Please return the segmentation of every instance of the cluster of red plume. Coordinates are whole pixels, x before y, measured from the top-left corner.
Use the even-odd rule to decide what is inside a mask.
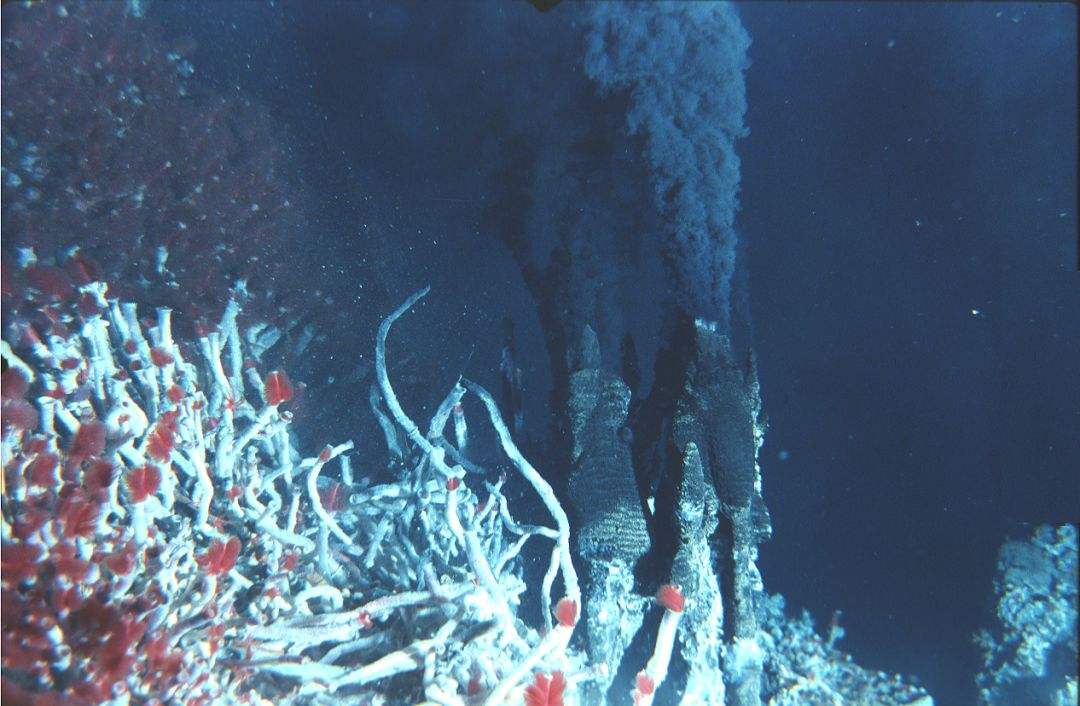
[[[3,470],[4,513],[12,528],[0,551],[0,657],[0,703],[92,705],[106,701],[134,680],[144,693],[172,695],[189,683],[183,655],[166,635],[150,630],[145,617],[158,608],[169,608],[168,597],[153,583],[132,575],[141,561],[151,576],[160,562],[160,541],[144,545],[111,529],[107,522],[110,488],[119,476],[127,500],[138,507],[158,492],[178,442],[178,405],[190,394],[175,384],[166,396],[174,407],[160,410],[145,437],[146,462],[124,470],[107,450],[114,441],[104,423],[91,415],[81,419],[77,431],[54,446],[40,428],[40,415],[30,400],[46,394],[60,400],[90,396],[87,361],[80,358],[42,362],[54,372],[75,371],[78,386],[73,390],[45,389],[40,377],[33,384],[18,367],[9,367],[0,375],[3,432],[14,453]],[[212,541],[195,559],[207,577],[223,577],[235,568],[243,547],[239,538],[234,536]],[[75,298],[51,304],[45,320],[52,334],[75,330],[85,313]],[[274,370],[263,383],[268,404],[280,405],[293,398],[293,385],[283,372]],[[12,344],[16,351],[41,340],[33,325],[20,323],[21,340]],[[69,652],[68,667],[56,667],[63,662],[54,640],[58,633]],[[299,557],[293,552],[283,563],[288,571],[296,568]],[[218,631],[214,645],[220,645],[224,624],[218,621],[207,629]],[[152,360],[152,364],[165,365],[172,361]],[[160,529],[150,527],[151,540]],[[208,430],[215,419],[205,419]],[[18,500],[12,492],[18,482]]]
[[[4,87],[3,212],[3,289],[5,300],[21,300],[29,288],[43,298],[67,299],[72,287],[101,278],[115,283],[114,293],[129,301],[166,305],[185,313],[187,321],[218,310],[224,292],[235,279],[246,278],[256,292],[290,274],[280,252],[286,236],[294,231],[284,143],[267,112],[232,94],[216,95],[197,86],[189,59],[194,45],[166,44],[151,21],[128,14],[128,3],[72,1],[61,3],[4,3],[2,83]],[[13,267],[19,247],[33,246],[40,262],[25,270]],[[160,262],[160,247],[168,250],[168,260]]]
[[[231,536],[227,541],[215,540],[204,554],[196,557],[196,562],[211,576],[219,576],[227,573],[235,566],[241,547],[239,539]]]
[[[532,684],[525,689],[525,706],[564,706],[563,696],[567,684],[564,674],[560,671],[556,671],[549,676],[542,673],[537,673]]]
[[[102,456],[107,442],[103,423],[87,419],[65,447],[51,452],[44,436],[35,433],[39,419],[25,398],[30,386],[22,372],[10,367],[2,376],[4,434],[21,435],[22,441],[10,466],[26,466],[27,494],[12,522],[13,544],[5,542],[0,553],[0,581],[3,585],[0,613],[0,652],[5,676],[0,681],[0,700],[5,704],[96,704],[111,698],[114,685],[125,683],[133,673],[139,673],[145,685],[166,694],[183,676],[182,655],[169,647],[164,635],[146,633],[146,624],[134,618],[161,604],[165,597],[152,588],[117,602],[111,599],[115,586],[126,582],[137,562],[135,544],[100,543],[88,560],[77,551],[76,541],[93,539],[98,533],[110,486],[118,469]],[[59,627],[75,662],[90,665],[84,670],[69,672],[63,690],[33,694],[15,675],[43,675],[56,660],[48,634]],[[128,471],[126,485],[133,500],[138,503],[157,490],[161,473],[152,465]],[[47,552],[27,540],[55,518],[60,534]],[[157,557],[148,555],[145,560],[153,563]]]

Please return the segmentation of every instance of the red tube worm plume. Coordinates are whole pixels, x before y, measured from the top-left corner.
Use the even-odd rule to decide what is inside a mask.
[[[37,566],[41,553],[39,545],[20,543],[18,544],[4,544],[0,553],[0,579],[5,585],[13,587],[22,581],[37,574]]]
[[[178,413],[175,409],[165,413],[153,428],[147,438],[146,451],[154,459],[164,462],[168,461],[175,446],[175,435],[177,428],[177,419]]]
[[[174,437],[171,431],[160,425],[155,425],[148,438],[147,447],[147,453],[153,458],[159,461],[169,461],[174,445]]]
[[[664,608],[673,612],[680,613],[684,610],[685,604],[685,598],[679,586],[671,584],[666,584],[661,586],[657,594],[657,600]]]
[[[15,368],[10,368],[2,372],[0,379],[0,393],[5,400],[12,399],[23,398],[28,390],[29,386],[29,382],[24,373]]]
[[[168,640],[166,636],[154,633],[146,643],[145,651],[148,661],[149,672],[158,676],[159,684],[171,684],[177,677],[183,664],[183,655],[177,651],[167,655]]]
[[[40,499],[34,499],[20,510],[13,523],[13,532],[14,537],[24,542],[36,532],[40,530],[52,517],[52,513],[42,507],[50,500],[49,496],[41,496]]]
[[[343,486],[339,483],[331,481],[328,485],[319,489],[320,500],[323,506],[328,512],[333,513],[340,511],[346,506],[347,494]]]
[[[460,487],[461,479],[455,476],[456,477],[451,477],[446,480],[446,489],[449,491],[455,491]]]
[[[90,567],[90,562],[79,559],[76,548],[70,543],[64,542],[56,546],[50,553],[56,574],[67,577],[71,581],[75,583],[83,581],[86,577]]]
[[[558,623],[562,626],[572,628],[577,624],[579,613],[579,606],[577,601],[564,596],[557,604],[555,612]]]
[[[319,461],[324,464],[329,461],[333,453],[333,450],[331,446],[327,445],[321,451],[319,455]]]
[[[24,274],[30,286],[37,290],[46,298],[52,300],[65,300],[73,295],[74,289],[67,275],[60,268],[42,265],[32,265],[25,270]]]
[[[38,413],[30,403],[23,399],[4,399],[2,405],[2,425],[4,430],[12,429],[22,431],[31,431],[37,428],[38,420]]]
[[[636,689],[642,694],[649,695],[655,693],[655,680],[644,671],[638,673],[636,680]]]
[[[135,548],[133,543],[129,542],[123,549],[110,555],[106,559],[106,564],[111,571],[120,576],[128,575],[133,570],[135,563]]]
[[[141,503],[158,490],[161,480],[161,472],[156,466],[148,464],[129,471],[125,479],[126,486],[133,502]]]
[[[167,394],[168,398],[174,403],[178,403],[183,400],[186,395],[185,391],[178,385],[174,384],[168,389]]]
[[[293,396],[293,388],[291,383],[283,371],[273,371],[268,375],[264,386],[266,403],[272,406],[277,405],[290,400]]]
[[[54,387],[44,391],[42,395],[58,400],[62,401],[67,397],[63,390],[59,387]]]
[[[63,535],[70,539],[77,537],[90,538],[96,533],[100,516],[100,503],[98,498],[85,497],[79,494],[74,494],[62,502],[58,512],[63,528]]]
[[[536,674],[533,682],[525,691],[525,706],[564,706],[563,693],[566,686],[565,675],[560,671],[556,671],[550,677],[541,673]]]
[[[88,469],[84,474],[83,481],[84,485],[90,492],[94,492],[107,489],[111,485],[114,475],[115,469],[112,463],[105,459],[97,458],[92,460]]]
[[[135,662],[137,655],[136,651],[131,648],[140,641],[146,629],[146,623],[136,623],[134,616],[126,616],[121,619],[119,626],[113,628],[110,635],[101,649],[98,653],[98,657],[94,664],[94,668],[99,674],[99,686],[112,685],[126,676]]]
[[[105,425],[99,421],[89,421],[81,424],[73,440],[68,453],[68,459],[69,467],[76,467],[88,458],[98,456],[105,450]]]
[[[211,576],[221,575],[229,572],[235,565],[240,549],[240,540],[231,536],[227,542],[215,540],[205,554],[201,555],[196,558],[197,563]]]
[[[211,654],[216,654],[219,648],[225,632],[226,626],[219,622],[218,624],[212,625],[207,632],[209,639],[209,650]]]
[[[358,615],[358,621],[362,628],[366,630],[370,630],[374,624],[372,617],[368,611],[361,611]]]
[[[164,367],[174,362],[173,356],[163,348],[155,346],[150,351],[151,362],[157,367]]]
[[[87,291],[79,297],[77,304],[77,310],[85,319],[102,313],[96,298]]]
[[[51,488],[58,484],[58,480],[56,473],[59,463],[59,458],[56,454],[50,453],[42,453],[33,460],[27,469],[26,474],[31,485],[47,488]]]
[[[24,444],[24,451],[28,454],[38,454],[44,452],[46,449],[47,444],[46,439],[42,436],[38,435],[27,439]]]
[[[643,701],[642,697],[654,695],[656,686],[655,680],[644,671],[637,673],[635,688],[632,695],[635,706]]]

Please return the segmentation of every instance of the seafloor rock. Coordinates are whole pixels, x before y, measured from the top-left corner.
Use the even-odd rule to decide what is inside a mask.
[[[723,706],[725,697],[724,682],[720,661],[722,650],[723,603],[717,575],[710,569],[712,562],[708,540],[718,524],[716,494],[706,480],[696,444],[690,441],[686,448],[681,482],[678,490],[676,512],[679,528],[678,546],[672,568],[672,581],[693,597],[687,606],[679,635],[680,653],[688,669],[682,703]]]
[[[980,702],[989,706],[1020,703],[1047,706],[1076,703],[1077,683],[1077,533],[1075,525],[1043,526],[1037,528],[1030,539],[1004,543],[999,554],[998,575],[995,581],[996,625],[977,634],[974,641],[983,650],[984,669],[977,677]]]
[[[601,668],[601,675],[587,687],[586,703],[602,703],[627,648],[640,626],[650,601],[634,594],[634,567],[649,549],[650,539],[636,484],[629,445],[622,433],[627,417],[631,390],[615,375],[602,369],[595,333],[587,326],[582,337],[577,370],[571,374],[569,409],[573,439],[570,496],[579,519],[577,539],[580,555],[587,565],[586,626],[590,661]]]
[[[815,632],[811,616],[805,611],[798,617],[785,616],[783,596],[773,595],[761,599],[761,630],[759,638],[764,655],[762,700],[770,706],[842,706],[851,704],[881,706],[933,706],[934,701],[928,693],[910,679],[862,668],[853,662],[851,656],[836,648],[835,643],[844,633],[835,622],[826,640]]]
[[[699,320],[694,324],[694,350],[671,432],[675,448],[685,461],[681,472],[695,474],[699,464],[703,478],[711,483],[716,499],[715,519],[705,517],[702,522],[717,527],[710,537],[712,570],[719,579],[725,619],[724,673],[728,691],[728,702],[743,706],[760,704],[761,651],[756,642],[758,630],[755,604],[763,584],[756,565],[757,545],[771,535],[771,526],[761,493],[761,475],[756,456],[763,437],[760,394],[752,358],[745,366],[736,360],[728,337],[718,332],[715,324]],[[684,644],[699,645],[712,637],[711,616],[705,624],[690,620],[684,629],[695,634],[684,638]],[[708,580],[698,575],[700,562],[682,564],[680,580],[699,585]],[[680,512],[678,533],[690,533]],[[712,669],[708,662],[693,666],[690,671]],[[693,649],[697,659],[704,659],[705,652]]]
[[[600,369],[595,334],[586,326],[582,345],[581,368],[571,374],[570,416],[573,439],[570,495],[580,518],[577,539],[582,557],[587,561],[619,561],[631,568],[647,552],[650,542],[632,465],[629,445],[621,432],[626,422],[630,396],[629,388],[616,375]]]

